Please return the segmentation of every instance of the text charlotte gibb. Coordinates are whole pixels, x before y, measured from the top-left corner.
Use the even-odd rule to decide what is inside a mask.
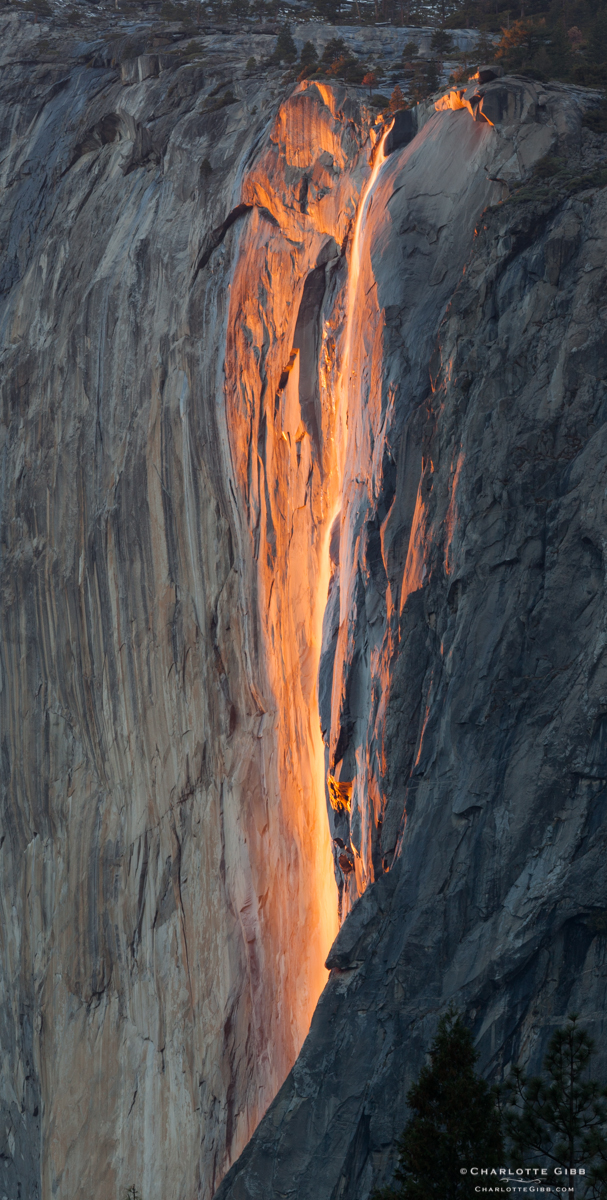
[[[548,1193],[573,1193],[574,1189],[564,1178],[562,1185],[547,1180],[549,1169],[537,1167],[509,1169],[505,1168],[460,1168],[460,1174],[475,1176],[492,1176],[499,1177],[499,1186],[484,1186],[476,1185],[474,1189],[475,1193],[509,1193],[513,1192]],[[556,1167],[550,1170],[552,1176],[560,1177],[585,1176],[586,1170],[581,1167],[571,1169]]]

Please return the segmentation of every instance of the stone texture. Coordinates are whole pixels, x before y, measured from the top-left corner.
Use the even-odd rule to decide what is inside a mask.
[[[537,1066],[552,1030],[574,1008],[601,1047],[595,1069],[604,1075],[606,866],[605,747],[605,402],[605,189],[590,188],[577,196],[490,205],[490,178],[505,179],[549,149],[591,167],[605,144],[580,128],[577,96],[563,88],[500,79],[483,90],[505,117],[494,129],[465,110],[441,109],[408,146],[389,159],[378,181],[366,228],[349,399],[349,439],[338,566],[342,596],[339,621],[332,601],[325,625],[325,652],[333,679],[329,764],[355,780],[348,832],[357,870],[344,873],[342,886],[355,902],[327,959],[332,971],[296,1065],[243,1154],[219,1188],[217,1200],[288,1196],[303,1200],[366,1200],[373,1185],[391,1178],[395,1139],[406,1119],[406,1091],[421,1066],[439,1014],[454,999],[472,1023],[484,1071],[496,1077],[514,1057]]]
[[[417,46],[417,54],[432,56],[431,43],[434,27],[382,26],[354,26],[340,25],[337,34],[351,51],[363,60],[382,62],[401,59],[404,46],[413,43]],[[299,52],[307,40],[312,41],[320,56],[330,39],[336,36],[335,28],[319,22],[307,21],[293,26],[293,36]],[[454,48],[469,53],[473,51],[480,33],[475,29],[450,30]]]
[[[292,259],[297,216],[282,236],[263,201],[264,170],[242,177],[274,117],[276,73],[247,81],[239,53],[217,66],[189,64],[123,77],[119,54],[75,42],[57,63],[57,40],[36,59],[44,29],[23,21],[5,22],[3,89],[2,302],[2,1017],[3,1179],[6,1196],[115,1197],[133,1183],[148,1197],[207,1197],[243,1145],[295,1059],[327,975],[323,962],[337,928],[336,894],[325,811],[321,733],[313,714],[321,612],[300,575],[302,629],[285,560],[285,595],[275,587],[271,629],[260,623],[254,498],[240,494],[239,431],[226,426],[225,367],[232,272],[260,244],[259,287],[268,282],[262,315],[271,334],[270,363],[256,379],[282,373],[281,327],[295,321],[307,270],[344,238],[353,185],[341,189],[338,208],[328,195],[336,174],[318,146],[305,159],[311,173],[301,253],[275,296],[265,271]],[[309,435],[301,452],[294,415],[292,456],[283,467],[286,542],[293,522],[303,521],[292,554],[307,555],[313,584],[323,514],[303,508],[312,454]],[[338,123],[315,90],[304,126],[311,140],[342,154]],[[215,109],[218,84],[233,84],[241,70],[237,102]],[[284,664],[268,653],[267,635],[285,645]],[[254,416],[260,456],[265,415],[259,407]],[[358,131],[342,155],[359,154]],[[237,255],[244,228],[248,250]],[[29,59],[27,89],[21,60]]]
[[[474,84],[464,97],[420,106],[411,125],[383,147],[355,93],[320,83],[287,88],[278,69],[250,76],[245,60],[268,52],[268,35],[207,33],[193,51],[179,31],[126,22],[83,34],[19,17],[2,17],[0,90],[1,632],[0,1196],[113,1200],[134,1183],[147,1200],[208,1198],[272,1104],[217,1196],[366,1200],[373,1180],[388,1173],[406,1091],[441,1009],[455,995],[472,1018],[488,1071],[522,1048],[536,1058],[553,1022],[573,1003],[590,1020],[603,1009],[605,894],[601,853],[605,755],[602,607],[604,191],[553,203],[497,204],[546,152],[579,153],[582,93],[513,79]],[[324,778],[327,767],[350,800],[326,819]],[[291,1075],[327,972],[323,964],[337,928],[338,893],[344,923],[327,960],[332,972]]]

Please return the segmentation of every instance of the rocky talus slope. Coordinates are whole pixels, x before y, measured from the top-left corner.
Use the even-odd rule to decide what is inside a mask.
[[[509,78],[445,96],[400,119],[385,140],[356,92],[332,84],[287,84],[278,69],[247,73],[247,57],[268,52],[265,38],[207,32],[195,46],[177,31],[120,21],[89,34],[15,16],[0,19],[1,675],[0,1200],[116,1200],[133,1183],[147,1200],[209,1200],[231,1164],[217,1196],[366,1200],[373,1183],[389,1174],[406,1091],[442,1008],[454,997],[473,1021],[485,1069],[498,1072],[513,1054],[539,1055],[552,1026],[574,1004],[600,1035],[605,981],[604,781],[607,777],[607,685],[604,675],[605,192],[602,139],[581,127],[589,95]],[[327,818],[325,772],[335,780]]]

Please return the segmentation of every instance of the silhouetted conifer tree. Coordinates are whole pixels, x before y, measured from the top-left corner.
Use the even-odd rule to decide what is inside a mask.
[[[309,40],[305,42],[300,55],[300,62],[302,67],[307,67],[316,63],[318,59],[317,52],[313,43]]]
[[[331,65],[335,61],[342,57],[346,52],[346,46],[343,38],[331,38],[324,49],[321,60],[323,64]]]
[[[496,1102],[496,1093],[474,1069],[478,1054],[474,1047],[471,1033],[452,1007],[439,1021],[437,1033],[430,1050],[430,1064],[422,1068],[418,1080],[410,1089],[407,1098],[412,1114],[398,1142],[399,1157],[393,1185],[375,1192],[372,1200],[461,1200],[474,1197],[475,1178],[461,1173],[461,1169],[476,1166],[490,1168],[503,1166],[504,1156],[500,1116]]]
[[[297,58],[297,49],[291,33],[290,27],[286,25],[280,29],[272,57],[272,61],[277,63],[282,62],[290,64],[295,62]]]
[[[412,41],[408,41],[403,48],[402,57],[404,62],[409,61],[417,55],[418,51],[418,46],[416,42]]]
[[[438,66],[435,60],[429,60],[424,62],[416,63],[414,69],[414,75],[411,86],[411,96],[414,102],[418,102],[423,100],[438,90],[440,82],[440,78]]]
[[[338,17],[342,6],[340,0],[315,0],[315,8],[317,13],[321,19],[330,23],[334,22]]]
[[[443,28],[439,28],[434,31],[431,38],[431,48],[442,55],[447,54],[453,50],[453,40],[450,34]]]
[[[504,1127],[512,1148],[510,1159],[517,1165],[528,1167],[536,1162],[551,1172],[542,1183],[552,1187],[573,1186],[575,1197],[607,1197],[607,1089],[594,1080],[584,1079],[594,1048],[593,1039],[579,1027],[577,1014],[571,1014],[564,1028],[556,1030],[550,1041],[543,1065],[543,1076],[528,1077],[521,1068],[515,1068],[502,1088],[505,1100]],[[577,1172],[581,1165],[587,1173],[580,1177]],[[574,1170],[576,1174],[568,1178],[562,1174]]]

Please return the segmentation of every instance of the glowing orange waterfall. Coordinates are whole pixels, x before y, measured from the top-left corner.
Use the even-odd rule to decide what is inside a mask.
[[[361,235],[369,203],[382,168],[386,160],[385,142],[394,122],[389,123],[376,147],[371,174],[363,188],[357,209],[352,236],[345,306],[345,325],[341,363],[337,385],[337,401],[334,430],[334,438],[336,449],[335,464],[330,477],[327,492],[329,517],[326,523],[326,529],[322,576],[320,580],[319,593],[322,598],[320,621],[321,625],[330,573],[329,552],[329,542],[333,523],[339,514],[342,503],[342,494],[348,435],[348,407],[351,371],[351,344],[360,273]]]
[[[362,190],[353,227],[345,306],[345,324],[341,362],[337,383],[337,403],[335,417],[335,468],[331,479],[328,528],[324,560],[326,564],[321,586],[325,587],[325,575],[328,582],[329,572],[329,555],[328,551],[330,531],[334,522],[343,510],[347,452],[351,383],[353,371],[352,339],[358,302],[361,268],[361,255],[365,223],[371,200],[383,166],[386,161],[385,143],[392,126],[392,120],[384,131],[376,146],[371,173]],[[347,615],[343,610],[343,596],[340,623],[344,622]],[[336,696],[334,692],[333,712],[336,711]]]
[[[326,533],[322,574],[318,584],[323,610],[326,603],[330,573],[329,543],[334,523],[338,519],[343,529],[348,527],[352,484],[355,490],[361,482],[349,479],[348,453],[349,428],[362,399],[356,387],[356,362],[360,354],[360,346],[354,352],[353,337],[365,300],[360,294],[362,279],[362,257],[365,246],[365,228],[373,195],[386,159],[385,142],[391,127],[391,122],[376,145],[371,172],[362,190],[353,226],[345,301],[345,319],[335,392],[333,464],[326,488],[328,518],[325,525]],[[333,679],[332,712],[328,774],[322,781],[322,796],[327,784],[331,806],[343,822],[345,813],[350,811],[353,786],[351,775],[347,778],[341,778],[343,763],[334,761],[340,724],[342,674],[340,667],[347,653],[349,606],[344,590],[340,587],[340,627]],[[336,843],[343,851],[339,859],[342,870],[355,872],[351,884],[359,895],[367,885],[367,875],[360,857],[344,847],[343,840]],[[339,911],[343,919],[350,905],[347,883],[345,894],[340,892]],[[359,786],[365,788],[362,771]],[[319,732],[319,749],[324,748]]]
[[[348,407],[351,373],[351,343],[360,274],[361,236],[369,204],[383,165],[386,160],[385,143],[393,123],[391,121],[384,131],[376,148],[371,174],[362,192],[354,225],[348,277],[346,301],[346,319],[342,365],[339,380],[338,410],[336,426],[336,438],[338,449],[338,465],[340,480],[343,484],[345,459],[347,448],[348,416]]]
[[[370,199],[384,160],[383,139],[376,147],[373,165],[363,188],[352,233],[344,318],[323,304],[335,248],[344,243],[354,192],[350,141],[344,146],[345,123],[332,94],[301,86],[280,109],[272,139],[243,182],[243,201],[247,207],[230,287],[225,367],[230,486],[238,535],[238,570],[225,613],[241,605],[247,633],[241,659],[247,681],[238,697],[225,769],[232,790],[223,789],[238,816],[238,843],[232,855],[240,864],[231,881],[251,978],[252,1050],[258,1060],[258,1099],[248,1107],[233,1138],[233,1149],[241,1147],[295,1060],[327,977],[324,962],[338,929],[338,901],[325,796],[325,748],[320,724],[317,689],[324,617],[330,580],[329,543],[332,523],[341,505],[346,447],[352,317],[357,305],[362,233]],[[293,173],[307,171],[315,182],[303,207],[293,189]],[[334,174],[316,161],[320,145],[340,168]]]

